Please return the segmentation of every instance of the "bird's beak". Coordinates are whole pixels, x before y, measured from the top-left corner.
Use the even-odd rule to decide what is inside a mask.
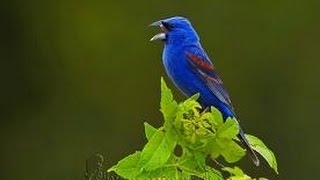
[[[159,33],[154,36],[149,40],[151,41],[160,40],[165,41],[166,39],[166,34],[168,30],[165,28],[162,22],[163,21],[157,21],[155,22],[150,24],[149,26],[156,26],[160,27],[160,28],[162,32]]]

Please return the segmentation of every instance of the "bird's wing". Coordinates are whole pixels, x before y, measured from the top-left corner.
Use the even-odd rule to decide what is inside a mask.
[[[201,78],[214,95],[222,102],[224,103],[233,109],[233,107],[229,96],[228,93],[224,87],[223,83],[216,70],[214,66],[209,59],[205,53],[200,51],[196,51],[192,50],[192,52],[190,51],[185,51],[186,58],[191,66],[191,67]]]

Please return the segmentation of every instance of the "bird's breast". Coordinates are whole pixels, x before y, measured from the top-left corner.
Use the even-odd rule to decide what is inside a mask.
[[[163,62],[165,69],[167,73],[170,78],[174,83],[185,95],[190,96],[196,93],[198,93],[199,89],[197,84],[201,81],[194,71],[191,68],[184,51],[182,47],[172,47],[168,46],[164,48],[163,57]]]

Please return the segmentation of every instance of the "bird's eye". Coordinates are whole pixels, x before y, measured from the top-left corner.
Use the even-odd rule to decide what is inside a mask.
[[[174,28],[174,26],[173,25],[166,22],[162,22],[162,25],[168,30],[170,30]]]

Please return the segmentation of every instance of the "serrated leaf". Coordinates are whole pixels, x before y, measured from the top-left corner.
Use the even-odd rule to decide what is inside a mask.
[[[245,135],[248,141],[252,148],[260,154],[268,163],[270,167],[274,169],[274,170],[278,175],[278,170],[276,158],[273,152],[258,138],[252,135],[247,134]]]
[[[198,109],[202,107],[201,106],[196,100],[198,99],[199,95],[200,94],[196,94],[192,96],[186,100],[181,104],[183,108],[183,110],[187,111],[192,110],[196,110],[198,107]]]
[[[197,101],[200,96],[200,95],[201,94],[197,93],[188,98],[191,100]]]
[[[173,142],[178,142],[180,138],[177,133],[175,128],[169,128],[171,129],[166,129],[166,137],[168,141]]]
[[[235,166],[234,168],[229,167],[225,167],[221,169],[223,170],[230,173],[231,174],[233,175],[231,176],[226,180],[252,180],[250,176],[246,175],[239,167]]]
[[[140,154],[142,154],[138,151],[134,153],[119,161],[118,164],[110,168],[108,171],[109,172],[113,171],[122,177],[128,179],[132,179],[136,177],[139,173],[140,172],[137,165],[140,159]]]
[[[204,170],[200,169],[191,169],[185,166],[179,166],[179,167],[182,171],[183,172],[189,175],[189,178],[187,179],[190,179],[190,176],[195,176],[199,177],[203,179],[218,180],[223,180],[223,177],[221,173],[213,168],[208,166],[206,166]]]
[[[196,169],[198,167],[198,163],[195,159],[194,155],[193,154],[188,152],[189,151],[185,151],[183,154],[183,155],[180,159],[179,157],[179,161],[178,163],[182,166],[188,169]]]
[[[238,161],[244,157],[246,152],[244,149],[231,139],[224,139],[226,138],[220,139],[218,138],[210,142],[210,152],[211,158],[215,159],[222,155],[225,160],[230,163],[233,163]]]
[[[205,178],[203,179],[218,180],[223,180],[223,176],[222,176],[221,172],[209,166],[207,166],[206,169],[207,173],[206,171]]]
[[[203,154],[203,153],[195,151],[193,154],[194,154],[194,157],[196,161],[199,168],[201,169],[205,169],[206,165],[205,161],[206,155]]]
[[[208,117],[209,122],[215,126],[215,128],[219,128],[217,127],[223,124],[223,117],[220,111],[216,108],[212,106],[211,108],[211,112],[209,113],[210,115]]]
[[[235,142],[231,140],[230,141],[226,141],[224,142],[226,146],[221,153],[221,154],[227,162],[232,163],[239,161],[241,158],[245,156],[245,152],[247,152]]]
[[[249,176],[245,174],[246,175],[240,176],[232,176],[226,179],[229,180],[270,180],[268,179],[263,177],[257,178],[252,178]]]
[[[239,131],[239,127],[238,124],[235,119],[228,118],[223,124],[218,127],[217,132],[217,136],[214,140],[210,142],[211,152],[211,156],[212,158],[216,158],[220,155],[222,155],[227,162],[231,163],[239,161],[245,154],[245,150],[241,148],[238,144],[233,141],[232,138],[236,137]]]
[[[157,179],[178,179],[179,175],[179,173],[177,169],[173,166],[169,166],[171,167],[165,167],[159,168],[155,170],[146,172],[146,171],[141,173],[137,178],[138,179]]]
[[[166,135],[163,131],[159,130],[158,129],[150,139],[148,143],[147,143],[142,151],[140,158],[139,164],[140,165],[138,166],[147,171],[151,171],[156,169],[164,165],[170,157],[171,153],[172,153],[175,146],[176,142],[171,139],[166,137]]]
[[[231,139],[235,137],[236,137],[236,136],[239,132],[239,126],[235,119],[228,118],[222,126],[218,129],[217,134],[220,138],[226,138]]]
[[[167,86],[163,78],[161,78],[161,95],[160,110],[162,113],[164,117],[165,122],[172,121],[173,121],[175,113],[178,107],[178,106],[177,102],[173,99],[173,96],[171,91]],[[171,123],[167,123],[165,124],[169,124]]]
[[[145,133],[146,135],[147,140],[150,140],[151,138],[157,130],[157,129],[152,126],[146,122],[144,122]]]
[[[172,154],[164,166],[161,167],[151,171],[144,171],[136,178],[139,179],[147,179],[145,180],[154,179],[178,179],[178,176],[179,178],[181,174],[178,170],[176,166],[173,165],[176,163],[176,157],[173,155]]]
[[[225,167],[221,169],[223,170],[230,173],[231,174],[238,176],[241,176],[246,175],[244,173],[239,167],[235,166],[234,168],[229,167]]]
[[[253,179],[249,176],[247,175],[243,175],[245,176],[232,176],[227,179],[228,180],[255,180]]]
[[[195,151],[193,151],[185,150],[183,156],[178,160],[179,167],[182,171],[190,176],[192,176],[191,175],[200,177],[204,179],[222,180],[223,178],[221,173],[213,168],[209,166],[207,166],[205,162],[206,156],[205,154]],[[190,179],[190,178],[191,177],[187,178]]]
[[[217,157],[220,156],[222,151],[223,151],[224,147],[221,147],[219,143],[218,143],[216,139],[215,139],[211,141],[210,144],[210,152],[211,150],[210,154],[213,159],[219,158]]]

